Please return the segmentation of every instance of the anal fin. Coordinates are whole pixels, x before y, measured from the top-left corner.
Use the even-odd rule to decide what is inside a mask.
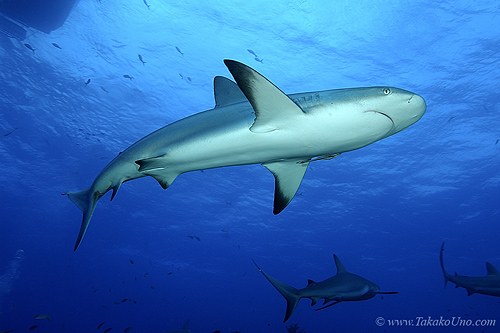
[[[300,163],[296,161],[283,161],[279,162],[264,163],[263,165],[275,176],[275,187],[274,206],[273,213],[276,215],[280,213],[291,201],[295,195],[300,185],[309,163]]]

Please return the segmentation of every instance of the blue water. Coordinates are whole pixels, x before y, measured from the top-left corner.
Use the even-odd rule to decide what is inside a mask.
[[[29,28],[23,41],[0,35],[0,214],[0,331],[25,332],[36,325],[35,332],[121,332],[132,326],[131,332],[163,332],[181,329],[188,318],[192,332],[287,332],[286,325],[297,324],[306,332],[356,332],[438,331],[446,328],[400,328],[376,325],[375,319],[459,318],[496,320],[496,327],[453,327],[447,331],[495,331],[500,325],[499,298],[481,295],[467,296],[465,289],[444,288],[438,253],[442,242],[446,240],[445,263],[449,272],[483,277],[487,260],[500,269],[500,92],[500,6],[491,0],[429,1],[297,1],[163,1],[133,2],[80,0],[62,27],[48,34]],[[81,221],[81,211],[61,193],[86,188],[109,161],[138,139],[164,125],[214,106],[212,80],[215,75],[231,76],[222,61],[226,57],[251,65],[287,93],[362,86],[389,85],[413,91],[427,99],[427,114],[413,126],[389,138],[330,160],[311,163],[296,197],[278,217],[272,214],[274,178],[262,165],[234,167],[182,174],[166,192],[151,177],[125,183],[111,204],[108,195],[100,201],[83,242],[77,252],[72,252]],[[338,255],[347,270],[379,284],[382,290],[400,292],[361,302],[345,302],[315,313],[308,300],[302,300],[288,322],[283,324],[286,302],[254,266],[251,257],[271,276],[300,289],[310,279],[320,281],[336,274],[333,253]],[[51,320],[33,320],[37,314],[50,314]]]

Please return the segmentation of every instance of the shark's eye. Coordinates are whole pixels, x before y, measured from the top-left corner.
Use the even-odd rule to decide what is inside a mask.
[[[385,88],[383,91],[384,94],[386,95],[390,95],[392,92],[390,88]]]

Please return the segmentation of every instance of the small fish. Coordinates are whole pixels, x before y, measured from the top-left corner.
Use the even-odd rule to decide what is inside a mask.
[[[228,233],[228,230],[226,229],[221,229],[221,233],[222,232]]]
[[[36,320],[45,320],[43,319],[51,320],[50,315],[51,314],[39,314],[33,318]]]
[[[196,240],[201,241],[201,240],[198,236],[194,236]]]
[[[194,239],[194,236],[192,236],[188,235],[187,237],[191,239]]]
[[[146,62],[144,61],[143,60],[142,55],[140,54],[138,54],[139,61],[140,60],[143,64],[144,66]]]
[[[124,331],[124,332],[128,332],[131,331],[133,327],[127,327]]]
[[[177,47],[175,47],[178,52],[182,55],[184,55],[184,54],[180,49],[180,48],[176,46]]]
[[[170,272],[166,275],[172,275],[173,273],[174,272]]]
[[[105,330],[104,333],[106,333],[112,330],[114,328],[109,328]]]
[[[109,93],[109,91],[108,91],[102,86],[100,87],[104,92]]]
[[[130,76],[126,74],[122,76],[125,78],[127,78],[131,80],[135,78]]]
[[[16,130],[19,128],[16,127],[14,128],[10,131],[4,134],[3,136],[5,137],[11,134]],[[497,142],[498,144],[498,139]]]
[[[123,299],[120,301],[123,303],[129,301],[131,301],[131,299],[127,298]]]
[[[59,49],[63,49],[56,43],[52,43],[53,46]]]
[[[150,11],[150,6],[147,2],[146,0],[143,0],[144,3],[148,8]]]
[[[253,50],[249,49],[247,49],[247,51],[256,57],[257,57],[257,55]]]
[[[133,264],[134,264],[134,261],[131,259],[129,259],[130,263]]]
[[[33,330],[37,328],[38,327],[40,326],[38,325],[34,325],[30,327],[29,330]]]
[[[29,44],[26,43],[23,45],[34,53],[35,51],[35,49]]]
[[[499,143],[500,139],[497,139],[495,145],[497,145]],[[5,134],[4,136],[6,136]],[[17,129],[17,128],[16,127],[16,129]],[[10,134],[10,133],[9,132],[9,134]]]
[[[144,276],[145,277],[147,277],[149,273],[145,273]]]
[[[155,286],[151,285],[150,288],[154,290],[155,288],[156,290]]]
[[[104,322],[103,322],[97,326],[97,329],[99,329],[106,323]]]
[[[90,77],[85,83],[85,86],[87,86],[91,81]]]
[[[262,63],[263,63],[263,59],[256,57],[253,59],[259,62]]]

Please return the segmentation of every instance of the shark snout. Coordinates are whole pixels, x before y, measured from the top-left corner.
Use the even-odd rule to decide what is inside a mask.
[[[411,105],[413,112],[413,118],[416,119],[415,121],[419,120],[422,117],[426,110],[426,103],[424,99],[420,96],[417,94],[412,94],[408,100],[407,103]]]
[[[426,110],[426,102],[420,95],[406,91],[402,91],[400,95],[399,100],[394,104],[392,109],[386,110],[385,115],[391,118],[394,124],[394,128],[389,134],[388,136],[401,131],[407,128],[418,121],[424,114]]]

